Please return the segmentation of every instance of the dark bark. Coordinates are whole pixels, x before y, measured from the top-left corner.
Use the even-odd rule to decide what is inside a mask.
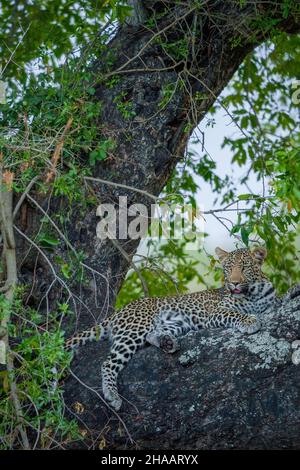
[[[73,365],[73,371],[92,390],[77,382],[74,378],[68,380],[65,387],[68,407],[74,412],[76,402],[83,404],[84,412],[78,416],[90,431],[84,445],[97,447],[103,437],[109,448],[185,449],[300,449],[300,366],[292,363],[292,342],[300,337],[300,285],[284,297],[281,306],[263,315],[263,326],[261,331],[251,337],[232,330],[204,330],[200,333],[187,335],[181,342],[181,350],[173,355],[166,354],[152,346],[138,352],[120,376],[120,392],[127,401],[119,416],[126,423],[127,431],[96,394],[100,385],[100,368],[107,349],[99,344],[87,346]],[[78,447],[83,447],[84,443],[78,443]],[[101,436],[95,431],[102,430]]]
[[[273,3],[271,12],[266,2],[253,1],[240,8],[240,1],[207,1],[197,8],[184,2],[177,6],[171,2],[166,3],[172,7],[169,15],[158,19],[154,32],[139,22],[154,12],[161,13],[164,2],[151,0],[143,3],[147,8],[135,15],[130,24],[121,26],[108,48],[113,52],[113,65],[107,68],[107,57],[101,58],[94,65],[94,73],[110,73],[120,69],[122,78],[112,89],[101,81],[96,86],[96,99],[102,101],[102,111],[99,117],[99,136],[112,137],[117,144],[111,158],[95,166],[94,176],[109,181],[125,184],[156,195],[160,194],[177,163],[183,157],[186,144],[194,126],[199,123],[226,85],[249,51],[269,36],[267,31],[263,30],[258,20],[259,15],[267,15],[278,20],[277,27],[291,33],[300,31],[300,20],[293,15],[282,20],[281,2]],[[75,299],[77,319],[65,327],[71,332],[76,328],[94,324],[95,318],[100,318],[113,308],[115,299],[129,266],[129,262],[138,246],[139,240],[119,240],[127,255],[126,259],[112,242],[96,239],[96,226],[99,220],[96,216],[96,205],[83,209],[74,205],[67,226],[67,237],[76,250],[84,252],[86,264],[100,273],[93,276],[86,270],[87,282],[83,285],[73,285],[72,290],[81,300],[81,304]],[[35,283],[29,300],[33,305],[55,306],[56,300],[63,297],[63,289],[57,282],[48,293],[47,290],[53,279],[52,271],[40,254],[36,264],[36,252],[32,247],[28,255],[28,243],[21,237],[17,238],[20,263],[20,275],[27,281]],[[90,183],[99,202],[114,202],[117,208],[118,196],[127,195],[129,204],[135,202],[144,203],[149,207],[153,201],[137,192],[98,183]],[[152,37],[158,31],[165,31],[161,36],[169,45],[193,32],[195,40],[186,57],[174,63],[165,49]],[[38,231],[42,215],[36,207],[28,202],[24,206],[16,223],[32,239]],[[96,349],[88,349],[83,354],[76,373],[83,379],[95,380],[98,385],[99,368],[91,363]],[[52,197],[47,199],[42,195],[34,195],[42,207],[52,215],[70,210],[65,201]],[[102,426],[105,413],[99,400],[90,395],[85,406],[95,410],[93,427]],[[121,95],[132,103],[135,116],[129,119],[124,118],[118,109],[115,99]],[[168,103],[160,108],[166,85],[177,83],[180,77],[181,83]],[[67,390],[66,399],[70,403],[77,392],[80,401],[83,391],[79,391],[79,384],[74,382]],[[160,353],[148,350],[140,354],[141,360],[153,355],[158,365],[161,360]],[[149,377],[149,388],[143,388],[143,394],[155,396]],[[176,364],[173,358],[164,358],[164,365]],[[63,255],[67,248],[63,243],[59,250]],[[196,100],[196,95],[199,91],[204,99]],[[188,373],[183,372],[186,376],[184,383],[188,386]],[[137,372],[133,362],[129,370]],[[174,366],[173,375],[179,374]]]

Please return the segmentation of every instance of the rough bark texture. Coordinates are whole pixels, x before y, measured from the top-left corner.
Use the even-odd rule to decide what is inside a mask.
[[[182,339],[181,350],[172,356],[150,346],[138,352],[120,376],[120,392],[128,401],[119,413],[127,428],[107,408],[96,393],[100,385],[100,368],[107,349],[99,344],[86,346],[79,359],[74,360],[73,370],[90,389],[83,385],[79,385],[74,378],[67,381],[66,386],[67,404],[74,413],[76,401],[83,405],[85,411],[78,416],[92,431],[85,445],[97,447],[104,437],[107,446],[119,448],[188,449],[300,449],[300,366],[292,363],[292,342],[300,337],[300,285],[283,298],[277,309],[263,315],[263,329],[255,335],[246,336],[232,330],[204,330],[200,333],[188,335]]]
[[[292,15],[283,19],[280,0],[269,7],[267,2],[209,1],[196,3],[147,1],[128,24],[121,27],[109,45],[113,65],[107,66],[107,57],[100,57],[93,66],[96,73],[118,73],[122,78],[116,85],[108,86],[101,81],[96,85],[96,99],[102,101],[102,111],[99,117],[99,139],[110,137],[117,143],[111,158],[95,166],[94,177],[128,185],[156,195],[160,193],[178,161],[183,157],[186,144],[194,126],[199,123],[249,52],[269,35],[257,20],[260,15],[279,19],[276,26],[292,34],[300,30],[299,18]],[[265,445],[256,435],[255,442],[250,440],[250,430],[258,429],[266,415],[267,436],[272,434],[272,426],[280,427],[283,422],[282,431],[274,431],[274,435],[287,435],[289,445],[294,445],[295,419],[292,415],[294,372],[286,351],[285,362],[274,362],[274,368],[254,367],[260,356],[251,352],[252,339],[242,341],[238,333],[209,333],[184,341],[185,347],[194,348],[197,359],[194,365],[181,365],[178,361],[181,356],[163,357],[160,352],[149,349],[140,353],[138,360],[132,362],[124,376],[124,394],[138,406],[142,415],[134,414],[132,406],[123,420],[130,421],[130,432],[140,445],[151,445],[151,440],[158,446],[169,446],[184,445],[210,447],[217,446],[215,435],[226,445]],[[127,258],[109,241],[99,240],[96,236],[96,204],[83,209],[75,205],[70,209],[65,201],[35,193],[36,199],[48,214],[69,213],[70,217],[64,227],[68,239],[75,249],[84,253],[86,263],[100,274],[85,271],[86,283],[70,286],[76,318],[66,326],[69,332],[92,325],[111,310],[139,240],[119,240]],[[17,242],[20,276],[26,283],[33,284],[28,301],[35,307],[46,309],[56,308],[56,301],[64,299],[63,288],[57,280],[53,285],[53,273],[48,264],[22,237],[18,236]],[[85,403],[94,429],[100,430],[107,414],[99,398],[81,388],[77,380],[66,387],[66,400],[70,405],[76,399]],[[98,203],[111,202],[118,204],[118,195],[128,195],[128,205],[134,202],[145,203],[148,208],[153,201],[137,192],[92,182],[90,186],[97,197]],[[81,354],[76,370],[79,379],[99,386],[100,362],[101,352],[92,347]],[[27,236],[33,239],[39,230],[42,214],[33,204],[27,201],[23,205],[16,223]],[[174,61],[166,49],[156,40],[159,36],[167,45],[182,39],[188,34],[193,34],[194,40],[184,60]],[[130,101],[135,115],[128,120],[116,106],[121,94],[125,103]],[[180,83],[169,101],[161,105],[167,85],[179,83],[180,78]],[[140,23],[152,13],[156,13],[157,23],[153,30]],[[129,443],[128,438],[114,434],[110,442]],[[262,386],[261,400],[251,399],[254,390]],[[170,6],[172,15],[160,16],[165,3]],[[278,399],[290,400],[290,407],[283,410]],[[56,253],[64,256],[68,248],[63,242]],[[272,438],[271,445],[282,445],[279,436],[277,442]],[[281,382],[286,392],[280,395]],[[292,318],[285,318],[292,328]]]

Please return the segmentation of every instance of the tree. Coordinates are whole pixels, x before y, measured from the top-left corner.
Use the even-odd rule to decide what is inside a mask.
[[[61,388],[51,387],[68,365],[69,357],[63,350],[63,329],[70,334],[74,329],[89,325],[112,310],[128,269],[133,266],[134,272],[127,284],[138,296],[143,290],[152,294],[159,292],[156,281],[157,271],[152,272],[143,264],[140,269],[131,261],[140,239],[99,240],[96,235],[96,207],[101,203],[112,203],[119,214],[119,196],[126,196],[128,206],[142,202],[148,209],[165,188],[164,201],[168,196],[187,197],[194,206],[197,184],[193,180],[193,170],[209,181],[217,193],[229,186],[229,190],[222,194],[222,204],[232,204],[235,195],[226,178],[219,178],[207,156],[199,161],[185,153],[187,143],[194,129],[213,106],[232,106],[233,117],[243,136],[226,142],[234,148],[236,160],[242,165],[251,162],[251,168],[260,178],[272,177],[272,195],[243,194],[239,199],[249,204],[232,230],[233,235],[238,233],[246,245],[253,233],[265,240],[272,254],[270,258],[273,278],[284,292],[288,282],[281,282],[283,266],[293,281],[299,276],[293,257],[296,253],[294,242],[296,230],[287,233],[287,228],[299,222],[299,135],[293,113],[297,108],[287,97],[288,83],[282,82],[282,77],[293,77],[299,72],[297,63],[287,65],[285,61],[299,58],[299,4],[289,1],[264,2],[231,0],[227,2],[211,1],[172,2],[168,1],[128,2],[133,10],[120,1],[90,2],[47,2],[27,8],[26,2],[3,2],[2,44],[8,90],[7,103],[2,106],[2,162],[1,223],[3,242],[2,344],[6,351],[2,376],[2,410],[18,423],[18,433],[12,435],[7,420],[3,422],[2,445],[31,447],[38,436],[39,445],[50,446],[57,440],[53,428],[69,438],[77,432],[75,423],[64,420],[64,410],[61,404]],[[171,274],[183,272],[190,278],[199,278],[196,268],[183,256],[184,244],[177,243],[173,252],[168,244],[160,248],[166,260],[175,256],[180,260]],[[219,102],[219,95],[238,69],[232,93]],[[273,51],[267,57],[256,55],[255,48],[265,40]],[[285,109],[274,110],[269,121],[270,103],[278,92]],[[20,9],[22,22],[9,21],[15,8]],[[272,71],[274,77],[265,84],[262,67]],[[90,349],[84,354],[83,370],[96,349]],[[41,73],[26,73],[37,59]],[[284,266],[278,254],[278,245],[287,254]],[[75,15],[74,3],[83,9]],[[10,43],[3,42],[10,30]],[[181,281],[179,288],[186,288],[186,283]],[[49,27],[40,27],[47,19]]]

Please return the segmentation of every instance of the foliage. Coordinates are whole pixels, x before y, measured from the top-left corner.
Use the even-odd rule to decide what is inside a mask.
[[[94,0],[90,1],[82,0],[46,0],[30,3],[26,0],[3,0],[1,4],[0,19],[1,23],[0,40],[0,51],[2,60],[5,64],[5,78],[12,78],[26,84],[28,77],[28,72],[38,59],[40,66],[56,67],[59,60],[67,54],[73,53],[74,49],[95,40],[102,26],[108,21],[112,22],[116,20],[123,21],[130,11],[125,0]],[[14,50],[13,60],[9,60]]]
[[[62,379],[70,363],[70,354],[64,350],[64,337],[60,327],[60,321],[63,313],[68,313],[62,304],[57,311],[49,313],[47,320],[38,312],[28,307],[24,309],[23,298],[24,288],[19,288],[15,295],[15,299],[11,307],[14,322],[10,324],[10,342],[17,342],[12,353],[18,366],[12,372],[4,371],[0,372],[0,448],[9,449],[15,446],[15,441],[16,436],[14,432],[18,423],[11,403],[9,383],[13,376],[18,385],[18,391],[23,410],[23,418],[30,426],[31,432],[39,448],[55,448],[58,442],[65,444],[70,440],[80,438],[78,427],[75,421],[66,418],[61,389],[58,384]],[[8,303],[1,295],[0,302],[1,317],[7,314]]]
[[[292,81],[296,79],[300,71],[298,66],[300,50],[300,40],[298,36],[288,36],[282,33],[248,56],[242,67],[238,71],[231,85],[230,91],[223,100],[222,105],[229,109],[232,116],[240,130],[240,138],[226,138],[223,145],[230,148],[233,155],[232,161],[247,168],[246,176],[241,181],[246,184],[252,171],[261,183],[261,194],[239,194],[237,198],[249,208],[239,216],[238,222],[232,229],[232,233],[240,233],[242,241],[247,245],[252,241],[264,241],[269,251],[268,262],[271,279],[275,282],[279,292],[283,292],[300,279],[297,267],[298,251],[295,243],[300,214],[300,206],[299,125],[299,105],[293,98]],[[222,201],[227,201],[232,195],[224,193]]]

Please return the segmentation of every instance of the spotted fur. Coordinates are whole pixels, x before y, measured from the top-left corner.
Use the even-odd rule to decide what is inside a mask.
[[[109,355],[102,367],[102,386],[105,399],[116,410],[120,409],[122,402],[117,389],[117,376],[139,348],[149,343],[169,353],[173,353],[179,349],[178,338],[192,331],[196,331],[202,328],[227,327],[237,328],[242,333],[251,334],[256,333],[260,328],[260,320],[256,317],[272,305],[275,299],[275,293],[273,287],[261,270],[261,266],[266,256],[265,248],[258,247],[251,252],[247,249],[239,249],[229,253],[217,247],[216,252],[222,264],[224,275],[224,287],[222,288],[181,295],[164,297],[143,298],[132,302],[100,324],[69,339],[66,344],[66,349],[74,349],[90,340],[101,340],[109,337],[111,341],[111,347]]]

